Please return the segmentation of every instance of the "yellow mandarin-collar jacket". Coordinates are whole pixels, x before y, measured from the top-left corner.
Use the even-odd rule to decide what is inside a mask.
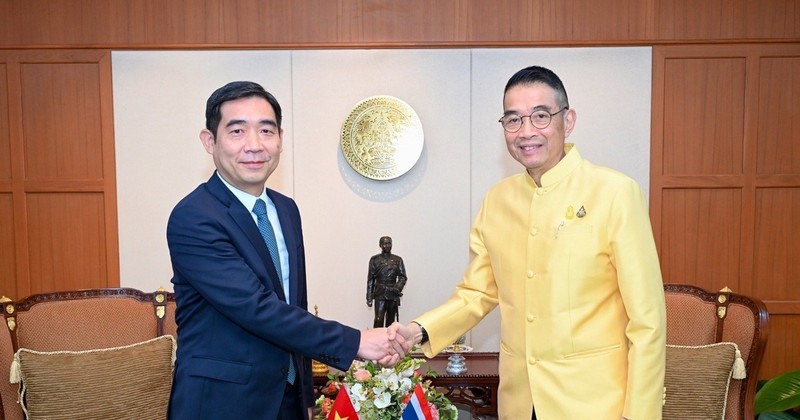
[[[442,305],[415,319],[428,330],[430,341],[422,347],[428,357],[437,354],[499,305],[501,313],[499,411],[500,419],[529,419],[535,403],[538,420],[590,419],[617,420],[622,416],[635,420],[661,419],[665,362],[666,316],[662,280],[645,199],[637,183],[623,174],[583,160],[577,150],[568,144],[565,158],[542,176],[540,188],[526,172],[507,178],[488,191],[470,233],[471,262],[453,296]]]

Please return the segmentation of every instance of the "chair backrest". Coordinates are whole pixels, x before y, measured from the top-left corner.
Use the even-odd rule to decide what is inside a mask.
[[[5,300],[2,304],[7,328],[0,335],[0,391],[3,413],[2,420],[24,420],[24,415],[17,401],[18,385],[9,383],[10,368],[14,353],[21,348],[39,351],[79,351],[129,345],[148,340],[164,334],[173,334],[174,313],[174,296],[162,290],[149,294],[132,288],[108,288],[38,294],[16,301]]]
[[[10,331],[6,328],[0,327],[0,403],[2,406],[2,415],[0,418],[8,420],[24,420],[24,416],[20,406],[17,402],[18,398],[17,393],[17,386],[9,382],[10,374],[10,368],[13,360],[14,350]]]
[[[759,369],[767,339],[768,312],[764,303],[755,298],[733,293],[727,288],[719,292],[710,292],[696,286],[679,284],[664,284],[667,313],[667,344],[686,346],[697,346],[723,342],[736,342],[744,361],[747,377],[741,380],[731,380],[729,388],[726,413],[726,420],[750,420],[754,419],[753,408]]]

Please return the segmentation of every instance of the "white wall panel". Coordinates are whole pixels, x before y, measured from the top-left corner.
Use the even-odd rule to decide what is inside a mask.
[[[174,51],[114,51],[112,56],[119,234],[121,285],[151,292],[162,286],[172,291],[170,280],[172,273],[166,242],[166,225],[170,212],[178,201],[207,179],[214,170],[213,160],[200,143],[199,134],[205,123],[205,102],[214,90],[232,80],[252,80],[262,84],[275,95],[283,107],[291,107],[291,82],[290,51],[262,51],[196,52]],[[290,136],[285,141],[281,164],[270,179],[270,185],[291,195],[293,143]],[[291,115],[286,115],[284,124],[291,124]]]
[[[353,51],[301,51],[293,54],[296,168],[306,168],[295,172],[295,197],[303,210],[309,277],[311,285],[310,304],[319,304],[322,316],[335,318],[360,327],[371,327],[373,315],[365,300],[368,259],[379,252],[378,239],[385,234],[393,238],[394,252],[403,257],[409,277],[400,311],[401,321],[408,322],[426,308],[432,307],[446,298],[458,280],[468,258],[466,241],[469,227],[470,104],[469,73],[458,69],[469,69],[470,54],[468,50],[357,50]],[[378,182],[362,177],[347,164],[340,151],[339,141],[342,124],[359,101],[374,95],[391,95],[409,104],[421,118],[425,139],[423,153],[416,166],[402,177]]]
[[[533,65],[544,66],[554,71],[565,85],[571,108],[577,111],[576,127],[567,141],[576,144],[582,156],[594,163],[614,168],[636,179],[647,195],[649,182],[651,78],[651,47],[626,48],[537,48],[515,49],[478,49],[473,51],[472,70],[472,101],[471,218],[476,215],[486,191],[503,178],[522,171],[522,166],[511,157],[506,148],[502,128],[497,121],[503,113],[503,91],[508,80],[518,70]],[[484,349],[499,342],[499,311],[495,310],[472,334],[472,341],[476,348]]]
[[[232,80],[254,80],[276,95],[284,109],[284,150],[279,168],[267,184],[297,200],[303,217],[309,279],[310,306],[319,305],[320,315],[362,328],[370,327],[373,314],[364,301],[368,258],[381,251],[376,243],[382,234],[394,237],[394,251],[404,258],[410,278],[401,308],[401,321],[406,322],[449,296],[468,262],[468,230],[485,191],[504,177],[522,170],[508,155],[497,119],[502,112],[502,90],[508,78],[520,68],[537,63],[551,68],[561,76],[579,120],[570,140],[578,144],[583,155],[596,163],[611,166],[634,177],[646,190],[648,184],[651,56],[650,48],[583,48],[264,51],[125,51],[112,53],[122,285],[149,291],[161,286],[171,290],[171,270],[165,237],[166,220],[174,204],[212,173],[214,164],[201,146],[198,135],[204,124],[205,101],[213,90]],[[346,164],[339,148],[339,132],[351,109],[361,100],[372,95],[392,95],[410,104],[421,118],[425,135],[425,145],[419,163],[406,174],[391,181],[374,181],[361,177]],[[471,344],[479,351],[497,351],[499,343],[497,310],[471,332]]]

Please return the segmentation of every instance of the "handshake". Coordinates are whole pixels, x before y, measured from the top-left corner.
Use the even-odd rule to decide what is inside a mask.
[[[420,325],[414,322],[404,325],[398,322],[395,322],[387,328],[377,328],[362,330],[357,356],[363,359],[372,360],[385,367],[391,367],[398,363],[411,349],[415,345],[421,342],[422,334]]]

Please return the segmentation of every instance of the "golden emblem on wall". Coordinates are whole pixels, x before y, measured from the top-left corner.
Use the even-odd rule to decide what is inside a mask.
[[[403,175],[413,167],[421,155],[424,139],[421,121],[415,111],[406,103],[394,97],[383,95],[367,97],[358,103],[350,113],[343,125],[341,135],[341,148],[345,159],[354,170],[365,177],[376,180],[389,180]]]

